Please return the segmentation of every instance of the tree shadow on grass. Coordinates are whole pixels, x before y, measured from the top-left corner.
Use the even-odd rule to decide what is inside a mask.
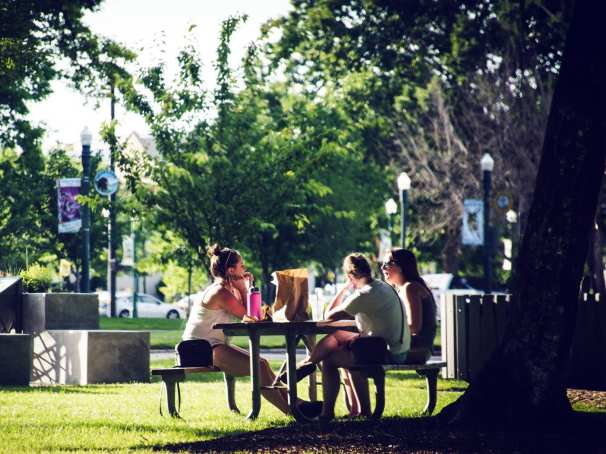
[[[475,428],[446,426],[437,418],[386,418],[379,421],[337,421],[327,425],[311,424],[303,425],[294,423],[284,427],[267,429],[256,432],[250,432],[201,442],[164,445],[153,448],[171,451],[207,452],[319,452],[370,453],[464,452],[475,453],[527,452],[532,453],[566,453],[570,452],[589,453],[606,453],[606,447],[603,441],[603,433],[606,426],[606,413],[596,413],[574,412],[567,431],[545,429],[537,432],[509,431],[479,431]]]

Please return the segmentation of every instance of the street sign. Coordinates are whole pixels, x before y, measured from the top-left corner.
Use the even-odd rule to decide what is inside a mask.
[[[497,206],[502,209],[505,209],[509,207],[509,200],[507,196],[505,195],[500,195],[497,199]]]
[[[113,194],[118,190],[119,182],[118,178],[112,170],[106,169],[98,172],[95,177],[94,182],[95,188],[98,193],[103,196],[109,196]]]

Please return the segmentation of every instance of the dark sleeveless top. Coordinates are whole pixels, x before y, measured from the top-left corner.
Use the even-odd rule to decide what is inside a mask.
[[[436,333],[436,306],[431,291],[430,293],[421,300],[422,308],[422,326],[420,332],[411,336],[411,349],[417,350],[422,349],[431,352],[433,348],[433,344]]]

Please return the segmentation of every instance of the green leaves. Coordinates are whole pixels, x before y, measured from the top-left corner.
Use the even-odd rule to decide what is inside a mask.
[[[202,64],[193,46],[187,47],[179,54],[180,72],[175,81],[167,82],[160,67],[145,69],[129,94],[131,108],[145,114],[161,156],[153,165],[153,188],[140,182],[136,194],[148,212],[154,212],[157,227],[162,231],[174,233],[195,252],[200,263],[206,263],[205,248],[213,242],[240,248],[253,270],[261,270],[266,281],[272,269],[291,266],[303,266],[310,261],[317,261],[327,267],[334,267],[348,251],[356,249],[369,238],[368,222],[375,206],[380,206],[380,192],[370,185],[383,186],[378,168],[364,159],[361,141],[352,121],[344,114],[346,99],[329,91],[320,102],[313,94],[299,93],[280,82],[268,82],[255,46],[245,55],[243,88],[236,91],[232,71],[228,64],[229,38],[243,18],[234,16],[224,23],[217,53],[217,88],[212,99],[193,93],[191,86],[203,87],[199,69]]]

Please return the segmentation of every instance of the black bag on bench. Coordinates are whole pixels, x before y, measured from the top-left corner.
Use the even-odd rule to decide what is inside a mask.
[[[388,358],[388,353],[387,344],[384,338],[377,336],[362,336],[355,339],[349,346],[355,360],[356,364],[383,364],[387,362]]]
[[[201,367],[212,366],[213,363],[212,358],[212,347],[208,341],[201,339],[195,339],[191,340],[180,341],[175,348],[177,359],[177,366],[182,367]]]

